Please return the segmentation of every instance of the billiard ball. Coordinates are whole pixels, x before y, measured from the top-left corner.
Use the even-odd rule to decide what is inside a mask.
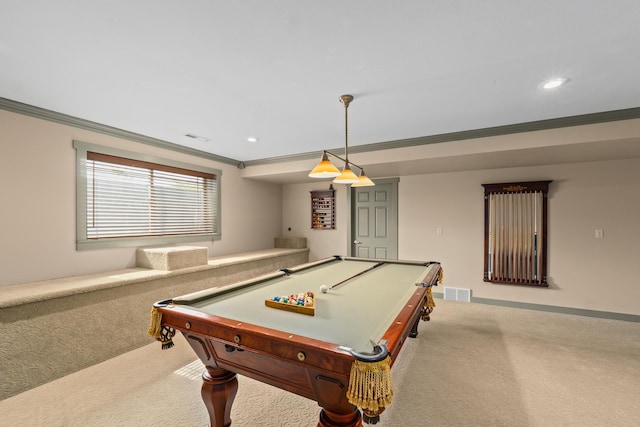
[[[320,287],[320,291],[323,293],[326,293],[328,289],[329,288],[325,285],[323,285]]]

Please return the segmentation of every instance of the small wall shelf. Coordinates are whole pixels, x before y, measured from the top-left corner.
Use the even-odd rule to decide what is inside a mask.
[[[334,190],[330,189],[331,190],[315,191],[311,191],[311,228],[313,229],[324,230],[335,229],[335,197]]]

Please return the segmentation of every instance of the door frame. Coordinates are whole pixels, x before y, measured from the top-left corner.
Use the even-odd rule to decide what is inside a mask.
[[[355,234],[355,217],[356,219],[355,210],[356,201],[353,195],[358,187],[354,188],[350,186],[347,192],[347,202],[349,207],[348,211],[347,234],[348,256],[355,256],[353,243],[356,237]],[[393,208],[395,212],[396,221],[394,230],[389,230],[390,233],[395,233],[395,239],[396,245],[395,252],[397,257],[398,251],[398,230],[399,226],[398,207],[398,185],[400,178],[398,177],[392,178],[376,179],[375,182],[382,184],[391,184],[393,195],[391,202]]]

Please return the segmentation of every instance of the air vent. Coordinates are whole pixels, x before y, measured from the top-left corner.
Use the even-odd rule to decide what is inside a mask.
[[[471,289],[463,288],[444,287],[444,299],[449,300],[463,302],[470,302],[471,294]]]
[[[187,133],[187,134],[183,135],[189,138],[197,140],[201,142],[207,142],[211,141],[211,139],[191,133]]]

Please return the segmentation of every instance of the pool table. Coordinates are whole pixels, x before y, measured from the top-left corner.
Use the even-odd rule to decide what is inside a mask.
[[[212,427],[231,426],[230,410],[238,388],[236,373],[255,379],[316,401],[321,407],[318,426],[361,426],[363,422],[375,424],[380,414],[390,402],[392,391],[387,402],[374,410],[354,405],[348,393],[357,360],[359,366],[386,362],[389,370],[407,337],[416,337],[419,319],[428,320],[434,305],[431,296],[431,286],[438,284],[442,274],[440,263],[356,258],[335,256],[219,288],[214,288],[155,303],[153,309],[157,329],[163,330],[155,336],[166,343],[177,330],[182,333],[206,367],[203,377],[202,396],[209,413]],[[313,314],[278,309],[267,305],[266,301],[275,297],[308,292],[313,293]]]

